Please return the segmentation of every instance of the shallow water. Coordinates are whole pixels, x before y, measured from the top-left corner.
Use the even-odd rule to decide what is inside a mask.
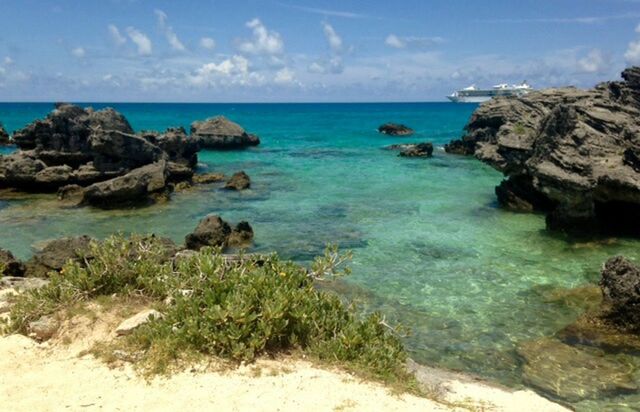
[[[26,258],[35,242],[64,235],[85,234],[101,237],[118,230],[158,233],[180,241],[207,213],[217,213],[228,221],[249,220],[256,231],[255,251],[277,251],[290,258],[305,262],[322,251],[328,241],[354,251],[353,275],[338,286],[346,296],[359,298],[365,310],[377,309],[411,327],[414,333],[406,339],[413,356],[419,361],[482,375],[516,387],[521,385],[521,363],[514,351],[516,343],[550,335],[573,321],[582,310],[549,300],[549,292],[559,288],[571,288],[597,281],[601,265],[610,255],[621,254],[638,259],[640,242],[626,238],[580,242],[546,232],[542,215],[510,213],[497,208],[493,191],[502,175],[475,160],[446,154],[440,147],[452,138],[458,137],[475,106],[434,103],[426,104],[180,105],[166,104],[118,104],[112,105],[127,116],[136,130],[183,125],[216,114],[224,114],[260,136],[263,144],[256,148],[238,152],[201,152],[202,170],[230,173],[243,169],[252,177],[252,190],[230,194],[215,187],[176,194],[169,203],[141,209],[108,212],[92,209],[60,209],[51,195],[0,201],[0,246]],[[0,119],[11,131],[48,112],[51,104],[0,104]],[[433,159],[406,159],[382,148],[395,142],[432,141],[437,146]],[[583,410],[595,410],[614,403],[620,410],[633,409],[629,404],[639,399],[636,394],[584,401],[574,405]],[[386,120],[407,123],[418,132],[411,138],[396,138],[379,135],[375,128]]]

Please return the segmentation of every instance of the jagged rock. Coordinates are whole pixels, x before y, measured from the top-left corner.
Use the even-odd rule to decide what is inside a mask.
[[[35,321],[30,322],[27,329],[29,336],[39,341],[45,341],[51,338],[57,331],[59,327],[59,322],[52,316],[44,316],[39,319]]]
[[[636,332],[640,332],[640,268],[622,256],[618,256],[610,259],[606,262],[601,273],[601,277],[600,286],[602,290],[607,313],[607,319],[612,321],[617,325],[625,329]]]
[[[151,194],[165,190],[167,186],[167,162],[161,161],[135,169],[125,175],[103,182],[96,183],[88,187],[84,190],[83,203],[103,207],[112,207],[124,204],[138,203],[148,201]]]
[[[230,190],[239,190],[237,191],[248,189],[250,186],[250,179],[248,175],[243,171],[241,171],[234,174],[225,184],[224,188]]]
[[[166,160],[167,156],[161,148],[150,143],[144,138],[135,135],[113,130],[111,131],[102,131],[92,134],[89,140],[91,149],[93,153],[93,165],[98,171],[131,170],[152,163],[162,160]]]
[[[46,168],[46,164],[40,160],[36,159],[26,152],[16,153],[6,156],[0,156],[0,187],[23,187],[28,190],[33,189],[35,185],[35,175]]]
[[[228,245],[233,246],[242,246],[248,244],[254,238],[254,233],[252,228],[249,223],[245,221],[240,221],[235,227],[232,231],[227,241]]]
[[[50,166],[35,174],[35,182],[41,189],[48,188],[55,189],[70,182],[72,178],[73,169],[70,166],[65,165],[61,166]]]
[[[229,224],[216,215],[210,215],[201,220],[194,231],[186,236],[185,240],[186,248],[194,250],[198,250],[205,246],[220,247],[225,247],[231,234],[232,230]]]
[[[626,363],[622,357],[610,356],[606,357],[602,351],[586,347],[574,347],[550,338],[543,338],[538,340],[521,343],[518,347],[517,352],[524,360],[523,373],[524,382],[541,390],[551,396],[572,402],[588,399],[596,399],[603,396],[617,394],[621,392],[631,392],[639,390],[634,375],[634,366]]]
[[[206,184],[219,182],[224,180],[225,178],[224,174],[220,173],[206,173],[202,174],[195,174],[191,180],[196,184]]]
[[[3,146],[12,144],[12,142],[9,135],[6,131],[1,123],[0,124],[0,146]]]
[[[164,133],[150,132],[143,132],[141,136],[167,153],[170,161],[181,164],[193,169],[198,163],[197,152],[200,150],[199,141],[188,137],[183,127],[178,128],[169,128]]]
[[[168,162],[167,167],[167,177],[170,182],[181,182],[190,181],[194,175],[193,169],[186,165],[182,163]]]
[[[433,152],[433,147],[432,143],[417,143],[419,144],[412,145],[402,150],[399,154],[399,156],[404,157],[431,157]]]
[[[579,90],[574,88],[554,89],[533,92],[521,97],[498,97],[481,105],[474,113],[466,126],[466,134],[461,141],[452,141],[446,150],[450,152],[473,153],[477,157],[505,174],[509,183],[503,186],[501,196],[505,204],[512,204],[511,194],[530,203],[533,208],[547,211],[547,227],[575,231],[601,231],[634,235],[640,235],[640,131],[640,68],[634,67],[624,71],[622,75],[624,81],[603,83],[590,90]]]
[[[65,201],[74,201],[79,204],[82,200],[84,192],[84,187],[77,185],[73,184],[71,185],[67,185],[62,187],[58,189],[57,194],[58,200]]]
[[[23,263],[15,258],[11,252],[0,248],[0,277],[4,276],[19,277],[24,276],[25,271],[25,267]]]
[[[92,240],[89,236],[80,236],[76,237],[65,237],[49,241],[43,244],[41,249],[35,253],[31,259],[26,264],[26,275],[33,277],[46,277],[49,271],[59,271],[67,261],[72,260],[78,261],[88,253],[90,244]]]
[[[202,121],[198,121],[191,124],[191,136],[199,141],[202,148],[215,149],[239,149],[259,145],[260,141],[258,137],[248,133],[239,125],[229,120],[223,116],[218,116]]]
[[[389,135],[396,136],[408,136],[413,134],[414,132],[412,129],[402,124],[390,123],[386,123],[378,127],[378,132]]]
[[[123,336],[131,334],[134,330],[147,323],[153,320],[160,319],[164,316],[159,312],[152,309],[148,309],[141,312],[125,320],[117,327],[115,332],[119,336]]]

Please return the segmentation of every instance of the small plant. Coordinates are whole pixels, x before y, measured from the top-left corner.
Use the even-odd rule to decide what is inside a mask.
[[[241,257],[238,262],[229,263],[218,249],[205,248],[191,256],[169,261],[164,244],[152,237],[133,236],[129,238],[114,236],[101,243],[93,242],[81,262],[68,262],[60,272],[51,272],[48,286],[21,295],[12,310],[10,328],[24,334],[30,321],[75,305],[113,295],[126,298],[139,297],[150,300],[165,316],[138,328],[133,334],[100,352],[107,356],[115,350],[128,352],[143,370],[151,372],[165,372],[171,364],[192,354],[212,355],[235,362],[250,362],[259,356],[298,351],[324,362],[341,366],[366,376],[400,384],[406,389],[413,380],[405,370],[406,353],[394,330],[390,329],[379,313],[360,316],[352,306],[347,306],[334,294],[317,290],[314,286],[316,280],[327,280],[348,273],[348,269],[338,270],[351,256],[341,256],[335,247],[328,248],[324,257],[315,260],[310,271],[297,264],[279,259],[276,254],[256,259]]]
[[[521,135],[519,136],[526,134],[526,129],[522,123],[518,123],[514,126],[513,130],[516,135]]]

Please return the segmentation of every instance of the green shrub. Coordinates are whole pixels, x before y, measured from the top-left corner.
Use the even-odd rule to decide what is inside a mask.
[[[133,236],[127,239],[115,235],[101,243],[93,243],[82,262],[68,262],[60,273],[51,273],[49,285],[23,295],[11,311],[11,327],[16,331],[24,333],[29,322],[74,304],[104,296],[141,296],[152,299],[165,316],[139,328],[120,345],[129,352],[142,354],[140,365],[159,372],[186,353],[198,353],[216,356],[238,362],[254,360],[257,356],[299,350],[320,360],[335,364],[387,381],[408,381],[405,369],[406,354],[399,340],[386,325],[378,313],[360,317],[352,306],[347,306],[334,294],[318,291],[313,282],[332,278],[343,273],[336,270],[349,258],[338,254],[336,249],[328,249],[324,257],[316,259],[310,272],[298,265],[272,255],[254,259],[241,259],[241,263],[228,263],[218,250],[206,249],[173,262],[168,260],[162,243],[152,237]]]

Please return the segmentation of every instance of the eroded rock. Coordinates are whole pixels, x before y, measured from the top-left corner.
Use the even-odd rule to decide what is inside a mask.
[[[186,247],[189,249],[198,250],[205,246],[218,247],[222,247],[226,246],[232,230],[229,224],[216,215],[210,215],[201,220],[194,231],[186,236],[185,241]]]
[[[248,133],[239,125],[222,116],[218,116],[202,121],[198,121],[191,124],[191,136],[199,141],[202,148],[213,149],[239,149],[259,145],[261,140],[256,136]]]
[[[640,332],[640,268],[627,259],[621,256],[617,256],[610,259],[606,262],[601,273],[601,279],[600,284],[602,291],[605,305],[606,317],[617,325],[625,329],[636,332]]]
[[[378,132],[389,135],[396,136],[408,136],[413,134],[415,132],[410,128],[402,124],[390,123],[386,123],[378,127]]]
[[[115,332],[119,336],[123,336],[131,334],[136,329],[145,324],[150,322],[150,321],[163,318],[163,315],[159,312],[153,309],[149,309],[141,312],[125,320],[117,327]]]
[[[89,246],[92,240],[89,236],[79,236],[77,237],[66,237],[53,240],[47,242],[42,246],[41,250],[37,251],[33,256],[26,264],[26,274],[29,276],[42,277],[46,277],[50,271],[59,271],[67,261],[72,260],[78,261],[84,257],[89,250]]]
[[[6,250],[0,248],[0,277],[5,276],[19,277],[24,276],[25,271],[25,267],[23,263],[14,257],[10,251]]]
[[[224,188],[230,190],[235,190],[239,191],[247,189],[250,187],[250,178],[243,170],[232,175],[232,176],[225,184]]]

